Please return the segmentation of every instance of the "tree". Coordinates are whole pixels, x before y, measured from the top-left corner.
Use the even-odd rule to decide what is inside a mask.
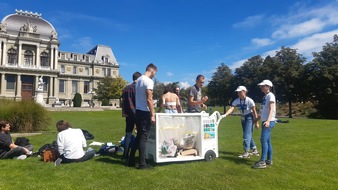
[[[312,62],[305,67],[306,79],[308,82],[306,87],[309,89],[309,94],[317,103],[316,107],[318,111],[317,116],[322,118],[337,119],[338,117],[338,35],[333,35],[333,42],[327,43],[323,46],[322,51],[317,53],[313,53],[314,58]]]
[[[98,101],[102,101],[109,102],[110,99],[120,99],[122,96],[122,92],[127,83],[124,79],[120,77],[114,78],[109,77],[105,77],[101,79],[97,87],[97,89],[94,89],[96,94],[94,98],[100,100]]]
[[[231,99],[231,94],[233,94],[233,89],[232,85],[233,77],[231,70],[228,66],[223,63],[217,69],[217,70],[213,75],[211,80],[207,86],[207,92],[209,99],[208,101],[212,104],[224,106],[224,112],[226,111],[226,107],[229,103]]]
[[[300,82],[300,75],[303,69],[303,63],[307,60],[300,54],[298,54],[296,49],[292,49],[288,47],[282,47],[281,50],[276,52],[275,60],[277,60],[280,65],[280,70],[277,70],[275,74],[277,77],[274,82],[279,94],[276,95],[280,101],[284,102],[288,102],[289,108],[289,112],[288,114],[289,118],[292,118],[292,102],[299,100],[299,90],[301,89]]]
[[[73,107],[81,107],[82,101],[82,97],[80,93],[76,93],[74,96],[73,101],[72,99],[73,103]]]
[[[260,101],[260,96],[261,92],[257,85],[265,76],[261,74],[262,72],[262,67],[264,60],[261,56],[258,55],[251,58],[250,58],[246,61],[244,63],[241,67],[235,69],[234,83],[234,87],[233,90],[238,86],[243,85],[244,87],[245,85],[248,90],[248,96],[250,96],[255,102]],[[234,94],[233,98],[235,98],[237,94],[233,93],[231,94]]]

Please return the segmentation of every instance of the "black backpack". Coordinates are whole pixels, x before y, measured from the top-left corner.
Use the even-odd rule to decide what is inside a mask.
[[[90,140],[94,139],[94,135],[93,135],[86,130],[81,129],[86,140]]]
[[[46,144],[44,145],[40,148],[39,148],[38,153],[40,156],[43,152],[43,151],[51,149],[57,150],[58,148],[57,143],[58,142],[54,141],[50,144]]]
[[[29,140],[28,138],[24,137],[17,137],[14,143],[15,144],[22,147],[29,145],[30,145]]]

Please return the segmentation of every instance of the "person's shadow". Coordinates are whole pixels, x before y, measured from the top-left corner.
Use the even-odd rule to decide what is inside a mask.
[[[252,158],[256,156],[251,156],[251,158],[241,158],[237,157],[241,154],[238,152],[221,151],[219,151],[219,158],[220,158],[234,162],[234,163],[239,165],[241,164],[248,165],[252,165],[253,160]]]

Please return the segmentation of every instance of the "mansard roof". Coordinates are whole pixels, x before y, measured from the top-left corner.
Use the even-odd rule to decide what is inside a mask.
[[[109,63],[113,65],[118,65],[117,61],[115,57],[111,48],[111,47],[103,45],[98,45],[95,47],[86,54],[95,55],[95,57],[94,61],[98,63],[99,63],[103,62],[103,58],[105,57],[109,58]]]

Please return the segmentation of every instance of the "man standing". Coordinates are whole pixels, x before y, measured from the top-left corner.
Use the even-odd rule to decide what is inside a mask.
[[[196,83],[195,85],[191,87],[190,92],[189,90],[188,105],[187,112],[190,113],[197,113],[201,112],[201,107],[205,108],[206,110],[207,106],[204,104],[208,99],[208,97],[206,96],[202,98],[202,92],[201,94],[203,83],[204,85],[205,77],[202,75],[198,75],[196,78]]]
[[[146,144],[149,137],[150,128],[152,123],[155,123],[155,113],[153,103],[153,92],[154,82],[152,81],[157,71],[157,67],[151,63],[146,68],[146,73],[137,79],[135,87],[136,93],[136,117],[137,135],[131,150],[128,162],[128,166],[135,166],[135,153],[137,148],[139,151],[139,165],[138,169],[147,169],[150,167],[146,163],[145,159],[146,159],[145,151],[146,149]]]
[[[135,121],[135,110],[136,112],[135,103],[135,85],[137,80],[141,75],[141,73],[137,72],[135,72],[132,77],[134,82],[130,84],[123,89],[122,100],[122,116],[126,118],[125,120],[126,124],[126,128],[125,130],[126,132],[124,140],[124,151],[122,159],[123,161],[127,161],[129,154],[130,145],[132,137],[132,130],[134,129]]]
[[[1,132],[0,135],[0,158],[3,159],[10,158],[24,159],[28,157],[25,155],[30,155],[32,150],[33,150],[33,146],[32,145],[28,145],[24,147],[23,147],[16,145],[15,145],[9,132],[10,130],[10,125],[8,122],[4,121],[0,121]]]

